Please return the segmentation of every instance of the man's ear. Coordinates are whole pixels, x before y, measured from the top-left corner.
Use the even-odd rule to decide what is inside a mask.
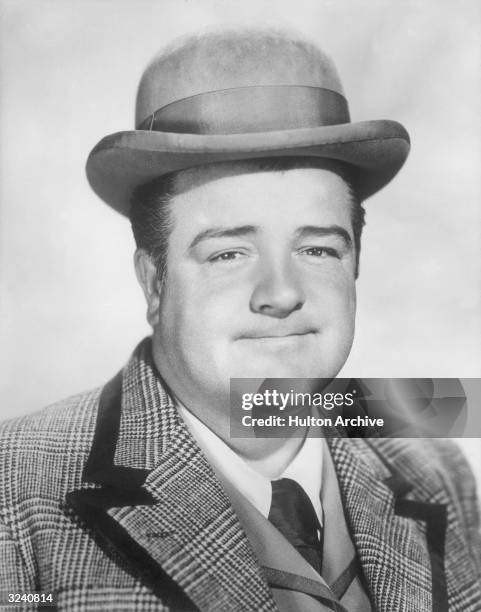
[[[147,304],[147,320],[153,328],[158,323],[159,319],[160,291],[160,282],[157,275],[157,269],[149,254],[143,249],[136,249],[134,256],[134,264],[138,281],[142,288]]]

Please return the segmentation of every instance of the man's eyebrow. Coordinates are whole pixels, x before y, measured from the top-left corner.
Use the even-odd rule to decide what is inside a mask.
[[[321,226],[303,226],[297,230],[297,234],[298,238],[304,238],[310,236],[323,237],[333,235],[340,237],[345,244],[346,248],[352,248],[352,240],[347,230],[339,225]]]
[[[192,249],[203,240],[215,238],[236,237],[241,237],[254,234],[259,229],[252,225],[243,225],[245,226],[229,227],[220,227],[210,228],[203,231],[196,235],[190,244],[188,249]]]

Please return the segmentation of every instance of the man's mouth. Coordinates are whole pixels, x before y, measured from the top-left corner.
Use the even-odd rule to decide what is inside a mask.
[[[289,338],[293,338],[306,336],[317,333],[317,330],[310,328],[288,331],[267,331],[255,330],[243,333],[236,337],[236,340],[264,340],[262,339],[279,340]]]

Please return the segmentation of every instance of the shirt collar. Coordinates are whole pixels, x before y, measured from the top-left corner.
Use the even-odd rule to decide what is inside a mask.
[[[182,405],[178,404],[179,413],[210,464],[221,480],[225,479],[233,485],[264,517],[268,517],[271,504],[272,492],[270,481],[267,477],[258,472],[231,449],[228,445],[193,414]],[[320,498],[322,471],[323,438],[307,436],[298,452],[294,458],[277,479],[288,478],[296,481],[305,490],[311,501],[322,526],[323,523],[322,510]]]

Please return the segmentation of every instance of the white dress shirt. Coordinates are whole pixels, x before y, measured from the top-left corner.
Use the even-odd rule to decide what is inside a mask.
[[[264,517],[268,518],[271,504],[272,490],[270,479],[254,469],[250,464],[238,455],[219,437],[194,415],[182,405],[178,404],[179,413],[196,441],[215,472],[233,485]],[[320,497],[322,474],[322,462],[324,439],[317,437],[305,437],[301,447],[290,463],[276,479],[289,478],[296,481],[304,490],[310,498],[321,525],[323,524],[323,515]]]

